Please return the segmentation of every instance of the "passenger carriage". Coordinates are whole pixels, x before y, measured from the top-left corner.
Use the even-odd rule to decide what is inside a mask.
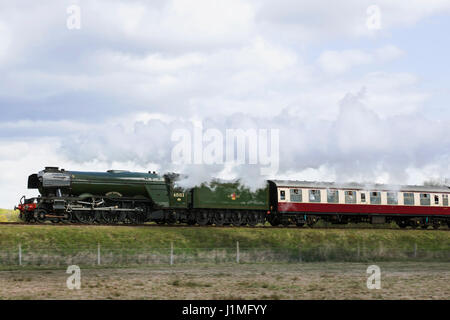
[[[394,221],[402,228],[408,226],[425,228],[431,225],[437,228],[441,224],[449,221],[450,217],[449,197],[450,193],[450,188],[443,186],[439,187],[433,186],[398,186],[378,184],[374,185],[326,183],[322,182],[292,181],[270,180],[272,192],[271,196],[276,208],[277,214],[270,220],[274,223],[289,224],[295,223],[299,226],[306,224],[312,225],[320,219],[334,223],[362,222],[375,223],[387,223]]]

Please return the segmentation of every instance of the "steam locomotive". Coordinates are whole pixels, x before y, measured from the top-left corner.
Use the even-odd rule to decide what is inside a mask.
[[[47,222],[60,223],[142,224],[148,222],[154,222],[160,224],[215,225],[254,226],[268,222],[273,226],[281,225],[312,226],[320,220],[338,224],[365,222],[374,224],[395,222],[402,228],[410,227],[437,228],[445,224],[450,225],[449,187],[407,186],[340,184],[319,182],[268,180],[265,186],[253,191],[238,181],[230,182],[214,181],[191,188],[181,188],[176,183],[184,177],[174,173],[160,175],[155,172],[141,173],[118,170],[110,170],[106,172],[90,172],[68,171],[54,167],[47,167],[41,172],[28,176],[28,189],[39,189],[40,196],[32,198],[22,197],[17,208],[20,212],[20,218],[27,223],[42,223]]]

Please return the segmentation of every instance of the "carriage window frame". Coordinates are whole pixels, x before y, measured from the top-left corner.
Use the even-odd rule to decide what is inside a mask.
[[[415,205],[415,198],[414,193],[408,192],[404,192],[403,195],[404,201],[404,205]],[[412,200],[413,201],[409,201],[411,198]],[[409,200],[407,201],[405,201],[407,199]]]
[[[320,189],[310,189],[309,192],[309,196],[308,198],[310,203],[320,203],[321,201],[321,194]]]
[[[443,198],[443,206],[447,206],[449,205],[448,196],[447,194],[443,194],[442,196]]]
[[[396,192],[387,192],[387,204],[390,205],[398,205],[398,193]]]
[[[381,203],[381,192],[377,191],[371,191],[370,194],[370,203],[373,204],[380,205]]]
[[[431,204],[431,197],[430,193],[420,193],[420,205],[423,206],[430,206]]]
[[[286,200],[286,197],[285,190],[280,190],[280,200]]]
[[[339,203],[339,190],[329,189],[327,189],[327,202],[330,203]]]
[[[291,188],[290,191],[290,202],[302,203],[302,189],[296,188]]]
[[[348,190],[346,190],[345,193],[345,203],[348,204],[356,204],[356,191]]]

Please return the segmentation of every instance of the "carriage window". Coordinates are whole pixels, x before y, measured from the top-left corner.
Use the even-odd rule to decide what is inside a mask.
[[[373,204],[381,204],[381,192],[371,192],[370,195],[370,203]]]
[[[438,205],[439,205],[439,197],[440,196],[436,195],[434,197],[435,204]]]
[[[396,205],[398,204],[398,200],[397,193],[395,192],[388,192],[387,195],[387,204],[390,205]]]
[[[285,192],[286,191],[282,190],[280,192],[280,200],[285,200]]]
[[[321,199],[320,190],[309,190],[309,202],[321,202]]]
[[[339,201],[339,195],[338,190],[327,190],[327,202],[330,203],[338,203]]]
[[[302,202],[302,190],[296,189],[290,189],[290,201],[293,202]]]
[[[430,198],[430,194],[420,194],[420,205],[425,206],[429,206],[431,203]]]
[[[404,205],[415,205],[414,194],[415,193],[405,193],[403,194],[404,198]]]
[[[345,203],[356,203],[356,191],[345,191]]]
[[[443,206],[448,206],[448,195],[443,195]]]
[[[361,203],[366,203],[366,194],[365,193],[361,193]]]

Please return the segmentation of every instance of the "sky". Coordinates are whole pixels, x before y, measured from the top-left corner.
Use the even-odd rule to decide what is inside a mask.
[[[213,177],[240,178],[251,184],[272,178],[306,180],[370,182],[396,184],[419,184],[431,179],[450,178],[449,98],[450,50],[450,0],[379,1],[351,0],[346,1],[230,0],[123,1],[113,0],[12,1],[0,0],[0,207],[12,208],[22,195],[35,196],[35,191],[26,189],[27,177],[49,165],[72,170],[103,171],[110,169],[188,173],[198,183]],[[246,163],[242,165],[174,164],[172,157],[173,146],[172,135],[177,129],[192,131],[198,125],[224,133],[228,129],[279,130],[279,169],[270,175],[262,176],[257,166]],[[79,9],[79,28],[68,28],[74,16],[71,5]]]

